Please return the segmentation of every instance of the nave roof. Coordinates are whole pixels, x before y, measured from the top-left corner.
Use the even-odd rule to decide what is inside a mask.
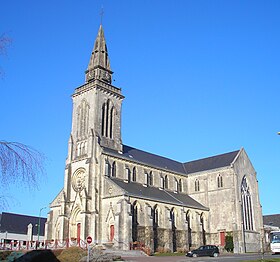
[[[174,205],[181,206],[203,210],[209,210],[208,208],[202,205],[198,202],[186,194],[180,193],[176,193],[170,190],[160,189],[156,187],[150,186],[144,186],[140,183],[132,182],[127,183],[120,179],[111,177],[110,180],[114,182],[114,183],[125,191],[125,195],[138,198],[150,200],[158,202],[166,203]]]
[[[108,148],[104,148],[105,153],[111,154],[134,161],[142,163],[142,164],[171,171],[185,175],[214,169],[230,166],[234,161],[240,151],[238,150],[231,152],[217,155],[205,158],[187,162],[183,163],[164,157],[157,155],[141,150],[125,145],[123,145],[123,151],[124,152],[120,153]]]

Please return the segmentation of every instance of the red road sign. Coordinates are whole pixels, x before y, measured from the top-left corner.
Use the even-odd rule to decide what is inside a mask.
[[[90,236],[89,235],[86,239],[87,243],[90,244],[92,243],[92,237]]]

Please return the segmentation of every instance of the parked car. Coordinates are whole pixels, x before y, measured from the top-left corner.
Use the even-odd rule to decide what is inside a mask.
[[[188,256],[193,257],[204,256],[211,256],[215,257],[219,256],[219,250],[217,246],[213,245],[203,245],[205,246],[201,246],[197,249],[190,251],[185,255]]]

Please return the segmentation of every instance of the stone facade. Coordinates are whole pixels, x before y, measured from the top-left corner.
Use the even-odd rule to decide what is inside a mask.
[[[258,185],[256,177],[256,173],[244,149],[241,149],[237,155],[235,160],[231,165],[227,167],[199,172],[192,174],[190,178],[190,184],[194,184],[196,180],[202,182],[200,190],[196,193],[193,187],[189,192],[190,196],[209,208],[209,243],[219,243],[219,232],[228,232],[233,234],[235,252],[251,252],[260,250],[260,243],[262,235],[263,225],[261,205],[260,203],[258,191]],[[241,188],[242,180],[245,176],[253,197],[251,199],[252,205],[253,227],[249,230],[245,230],[243,227],[242,201]],[[222,176],[222,186],[218,187],[218,181]]]
[[[46,239],[70,239],[85,240],[87,236],[92,236],[94,244],[109,245],[119,249],[128,249],[140,243],[153,252],[157,250],[185,251],[203,244],[215,244],[223,247],[226,234],[232,234],[234,243],[234,252],[259,251],[262,231],[262,213],[259,199],[256,173],[244,149],[192,162],[182,163],[123,145],[121,138],[121,108],[124,97],[120,88],[111,85],[112,74],[102,25],[100,27],[86,74],[86,83],[77,88],[72,96],[73,104],[72,129],[68,145],[68,156],[66,161],[64,187],[51,204],[46,225]]]

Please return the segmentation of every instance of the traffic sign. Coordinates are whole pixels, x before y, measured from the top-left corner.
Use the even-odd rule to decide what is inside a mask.
[[[92,243],[92,237],[90,236],[89,235],[86,239],[87,243],[90,244]]]

